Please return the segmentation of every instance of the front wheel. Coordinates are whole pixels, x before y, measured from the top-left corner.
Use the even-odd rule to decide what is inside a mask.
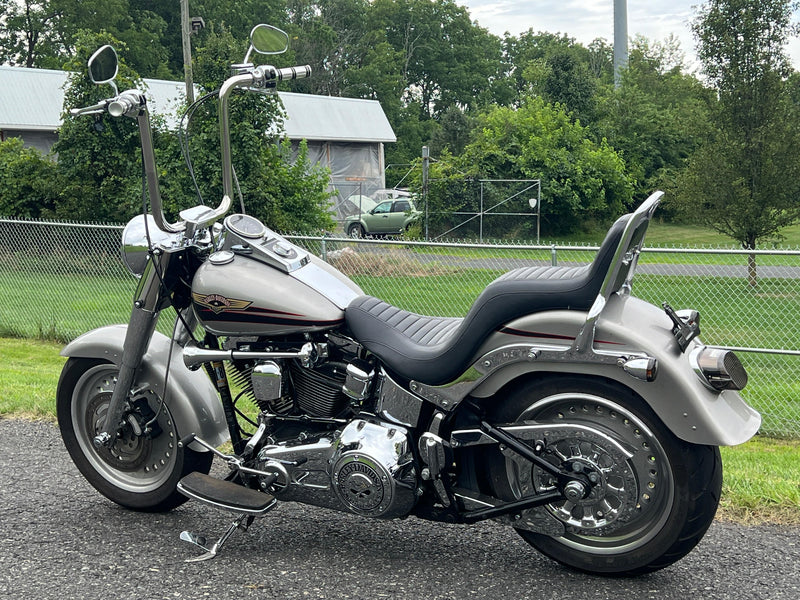
[[[627,388],[610,381],[570,376],[550,378],[526,383],[513,392],[494,417],[499,422],[535,421],[541,423],[582,425],[603,434],[591,442],[578,438],[548,439],[544,457],[564,467],[589,474],[596,483],[587,497],[574,502],[564,500],[550,504],[544,509],[564,524],[564,536],[553,537],[529,531],[517,530],[524,539],[542,553],[569,567],[600,575],[635,575],[664,568],[686,555],[700,540],[712,522],[719,500],[722,481],[722,464],[718,448],[691,444],[680,440],[668,430],[643,400]],[[509,500],[521,498],[534,492],[555,491],[556,483],[551,476],[539,468],[502,456],[498,453],[488,459],[494,494]],[[623,461],[612,459],[616,452],[596,440],[609,437],[626,450],[630,457]]]
[[[188,499],[176,490],[177,483],[185,475],[194,471],[209,473],[213,455],[178,447],[179,436],[189,432],[178,432],[167,405],[150,390],[140,394],[124,417],[124,424],[113,447],[96,449],[92,441],[103,426],[118,372],[118,366],[102,360],[70,358],[65,365],[59,381],[57,395],[57,415],[63,441],[73,461],[88,482],[107,498],[127,508],[144,511],[166,511],[183,503]],[[152,433],[142,435],[143,427],[155,417],[155,422],[151,425]]]
[[[352,223],[348,229],[348,233],[349,237],[356,239],[360,239],[365,237],[365,232],[363,227],[358,223]]]

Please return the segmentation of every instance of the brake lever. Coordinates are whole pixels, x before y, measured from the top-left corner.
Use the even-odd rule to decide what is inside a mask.
[[[97,104],[88,107],[73,109],[69,111],[70,115],[74,117],[92,114],[100,114],[104,112],[108,106],[114,99],[106,99]]]

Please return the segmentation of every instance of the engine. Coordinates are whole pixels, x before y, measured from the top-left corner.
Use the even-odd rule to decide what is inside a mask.
[[[386,418],[376,408],[377,388],[390,387],[377,385],[373,365],[359,357],[359,347],[355,342],[328,334],[324,343],[303,342],[314,348],[307,359],[235,360],[229,373],[235,388],[241,389],[239,397],[248,397],[260,410],[259,423],[264,431],[255,449],[255,470],[279,474],[278,480],[266,487],[278,498],[347,511],[370,517],[389,518],[408,515],[417,501],[418,472],[411,449],[412,442],[405,424],[413,421],[397,420],[394,413],[403,414],[400,410],[386,411]],[[242,356],[265,350],[275,351],[277,343],[255,339],[235,338],[228,341],[228,347]],[[292,346],[299,347],[296,339]]]
[[[304,416],[321,419],[345,418],[361,409],[361,402],[367,399],[374,374],[369,364],[357,358],[358,345],[343,338],[337,338],[337,343],[306,343],[313,349],[312,354],[307,360],[294,359],[249,361],[241,359],[233,362],[228,374],[236,387],[242,390],[240,395],[249,398],[260,410],[282,416]],[[226,349],[259,348],[267,342],[233,337],[226,345]],[[291,346],[303,345],[296,342]]]
[[[308,438],[304,432],[292,440],[265,446],[258,454],[258,470],[280,473],[271,491],[281,500],[292,500],[340,510],[347,510],[367,517],[392,518],[408,515],[416,502],[418,479],[408,432],[402,427],[372,419],[358,418],[348,423],[341,429]]]

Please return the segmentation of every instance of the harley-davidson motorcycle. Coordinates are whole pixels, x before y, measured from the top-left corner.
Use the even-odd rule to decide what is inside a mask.
[[[309,67],[279,68],[249,64],[251,53],[280,54],[289,46],[287,34],[268,25],[254,27],[247,56],[218,92],[224,194],[219,207],[196,206],[180,213],[180,222],[168,223],[162,208],[146,101],[138,90],[125,91],[72,115],[107,113],[138,119],[151,213],[132,219],[123,232],[123,260],[139,278],[129,323],[91,330],[65,347],[66,362],[57,389],[57,414],[64,443],[79,470],[100,493],[122,506],[141,511],[166,511],[190,498],[236,515],[229,529],[212,545],[193,532],[180,535],[206,552],[189,560],[213,558],[234,531],[246,528],[281,502],[300,502],[377,519],[415,517],[460,524],[491,520],[512,528],[540,552],[572,568],[599,574],[637,574],[658,570],[685,556],[699,541],[713,520],[720,495],[722,468],[718,446],[742,443],[757,432],[761,417],[738,395],[748,376],[734,353],[700,343],[698,312],[653,306],[631,295],[632,280],[648,224],[662,195],[658,191],[612,226],[592,263],[582,267],[534,266],[512,270],[488,285],[462,319],[413,314],[370,296],[339,271],[246,214],[228,214],[235,189],[229,133],[229,101],[234,91],[270,92],[282,80],[309,76]],[[117,53],[106,45],[88,61],[92,81],[112,84],[117,72]],[[155,331],[159,314],[171,305],[178,315],[171,338]],[[227,478],[209,476],[214,455],[228,465]],[[249,403],[251,425],[241,403]]]

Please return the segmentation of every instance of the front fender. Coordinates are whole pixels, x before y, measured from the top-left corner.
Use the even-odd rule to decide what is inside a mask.
[[[759,413],[752,409],[736,391],[715,392],[706,387],[690,365],[688,355],[699,342],[695,339],[685,353],[681,353],[671,332],[672,323],[662,310],[635,297],[613,295],[598,320],[595,335],[595,348],[621,353],[640,351],[658,359],[658,373],[654,382],[646,382],[632,377],[617,366],[595,363],[520,361],[498,370],[480,384],[470,395],[481,397],[491,397],[510,381],[532,373],[576,373],[607,378],[617,381],[639,394],[671,431],[680,438],[690,443],[713,445],[734,445],[745,442],[757,433],[761,420]],[[587,315],[578,311],[550,311],[521,318],[491,337],[482,351],[524,341],[520,336],[527,337],[532,345],[536,345],[538,337],[544,342],[560,339],[567,343],[578,333]]]
[[[178,430],[183,435],[193,433],[215,447],[227,441],[229,436],[223,410],[215,389],[208,377],[201,371],[191,371],[184,365],[181,347],[159,332],[155,332],[143,360],[134,385],[146,383],[161,397],[165,399]],[[121,361],[127,325],[110,325],[93,330],[82,335],[71,342],[60,352],[65,357],[105,359],[119,366]],[[168,359],[171,351],[172,356],[169,362],[169,376],[165,395],[164,384]],[[190,446],[193,450],[206,451],[201,445],[195,443]]]

